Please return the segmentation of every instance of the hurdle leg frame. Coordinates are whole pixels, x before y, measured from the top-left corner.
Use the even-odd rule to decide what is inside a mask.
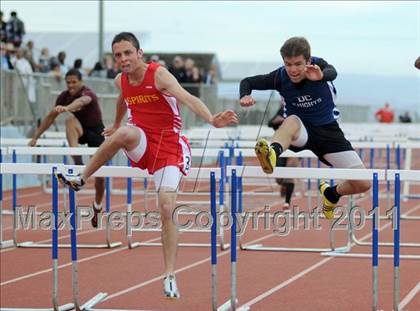
[[[3,177],[1,173],[0,176],[0,249],[12,247],[14,246],[14,241],[12,240],[3,240]],[[2,163],[3,162],[2,149],[1,147],[0,149],[0,163]]]
[[[96,304],[103,300],[107,295],[106,293],[99,293],[88,301],[88,302],[82,305],[80,304],[79,295],[78,269],[77,254],[77,244],[76,217],[75,213],[76,209],[75,204],[75,192],[69,188],[69,206],[71,215],[70,219],[71,229],[71,248],[72,270],[72,286],[74,309],[77,311],[87,310],[87,309],[92,307]]]
[[[73,310],[76,306],[72,303],[70,303],[60,306],[58,302],[58,249],[57,245],[58,237],[58,183],[55,177],[54,172],[55,168],[53,168],[52,177],[52,210],[54,217],[54,224],[52,232],[52,239],[53,243],[51,248],[52,250],[52,276],[53,274],[52,282],[52,303],[53,307],[51,308],[1,308],[2,311],[66,311]]]
[[[239,245],[241,250],[254,251],[260,251],[283,252],[313,252],[317,253],[338,251],[342,253],[349,251],[349,241],[345,246],[339,247],[334,247],[334,243],[330,241],[330,248],[307,248],[301,247],[303,248],[293,247],[271,247],[265,246],[261,244],[253,244],[251,245],[243,243],[243,234],[239,238]],[[331,222],[329,231],[330,239],[333,238],[333,225]],[[239,209],[242,210],[242,208],[240,205]]]
[[[108,176],[106,179],[106,211],[104,215],[106,220],[105,227],[105,244],[78,244],[77,247],[83,249],[110,249],[118,247],[122,245],[122,242],[111,242],[110,233],[109,219],[110,201],[110,179]],[[16,181],[14,178],[13,185],[13,192],[14,219],[13,223],[14,243],[15,246],[21,248],[49,248],[53,247],[51,243],[40,243],[29,241],[21,242],[17,242],[17,234],[16,236],[18,214],[16,208]],[[71,244],[58,244],[58,248],[71,248]],[[62,197],[66,198],[65,193]]]

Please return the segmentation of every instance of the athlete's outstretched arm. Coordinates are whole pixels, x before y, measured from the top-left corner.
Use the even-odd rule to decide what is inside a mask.
[[[85,106],[91,103],[92,102],[92,98],[89,96],[85,95],[76,99],[70,104],[67,106],[56,105],[55,110],[60,113],[65,112],[76,112],[80,110]]]
[[[114,81],[115,86],[120,90],[120,93],[117,99],[116,106],[116,112],[115,116],[114,123],[111,127],[105,129],[103,133],[104,136],[109,136],[113,134],[121,125],[122,120],[124,117],[126,113],[127,109],[127,107],[124,101],[121,91],[121,76],[122,75],[118,74]]]
[[[39,137],[52,125],[56,118],[60,113],[55,110],[57,109],[53,108],[42,122],[35,132],[34,136],[33,137],[28,144],[30,146],[36,146],[36,143]]]
[[[240,105],[246,107],[251,106],[255,104],[255,100],[251,97],[252,90],[274,90],[279,88],[278,69],[276,70],[264,75],[258,75],[250,77],[244,78],[240,83]]]
[[[223,127],[232,124],[238,123],[238,118],[235,112],[231,110],[226,110],[213,115],[211,113],[205,104],[197,97],[192,95],[183,88],[169,71],[163,67],[159,67],[156,72],[155,79],[156,86],[160,91],[169,93],[177,99],[180,103],[184,104],[208,123],[216,127]]]

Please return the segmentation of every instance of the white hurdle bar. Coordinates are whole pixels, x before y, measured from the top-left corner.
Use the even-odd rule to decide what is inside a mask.
[[[31,140],[32,139],[22,138],[1,138],[1,144],[3,147],[12,146],[28,146],[28,145]],[[37,140],[37,145],[40,146],[58,146],[56,147],[63,146],[67,146],[68,144],[67,140],[65,139],[49,139],[45,138],[45,139],[42,138]]]
[[[52,139],[66,139],[66,132],[64,131],[45,131],[41,136],[41,138]]]

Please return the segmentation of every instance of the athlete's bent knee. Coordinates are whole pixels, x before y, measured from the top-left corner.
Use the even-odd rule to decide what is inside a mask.
[[[295,133],[299,130],[301,125],[300,120],[297,116],[293,115],[290,115],[284,120],[280,128],[286,129],[291,133]]]
[[[67,128],[70,127],[75,127],[75,120],[76,120],[74,116],[69,116],[71,117],[67,117],[65,120],[65,124]]]
[[[138,132],[134,128],[126,127],[120,127],[115,133],[113,140],[118,143],[124,146],[135,144],[138,144],[140,141],[140,136]]]

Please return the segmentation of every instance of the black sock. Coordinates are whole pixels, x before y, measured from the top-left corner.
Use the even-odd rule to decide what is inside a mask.
[[[331,202],[333,203],[337,203],[339,200],[341,196],[341,195],[337,193],[337,185],[334,185],[336,186],[326,188],[324,192],[325,197]]]
[[[284,184],[285,188],[285,202],[289,204],[290,206],[291,199],[293,192],[295,184],[293,183],[286,183]]]
[[[278,143],[275,142],[270,145],[272,147],[276,154],[277,158],[280,156],[283,151],[283,150],[282,146]]]
[[[75,165],[83,165],[83,163],[82,156],[78,155],[75,155],[74,154],[73,159],[75,163]]]

